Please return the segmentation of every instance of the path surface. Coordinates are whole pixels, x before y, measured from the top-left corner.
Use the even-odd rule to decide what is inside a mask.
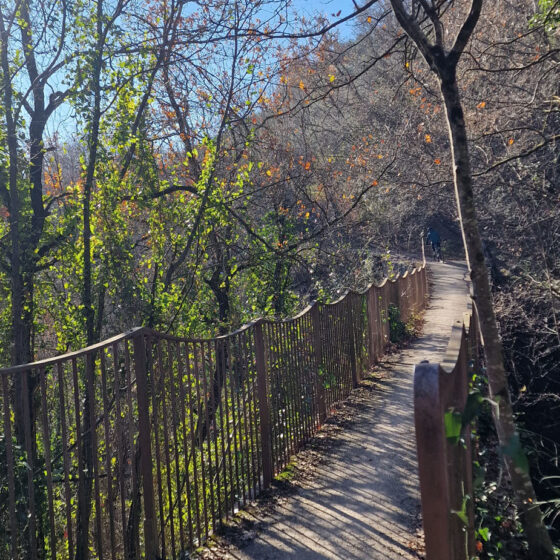
[[[405,351],[392,358],[392,362],[381,367],[387,368],[388,378],[381,396],[360,409],[353,427],[341,433],[342,443],[334,449],[317,476],[296,494],[278,505],[259,525],[265,529],[243,549],[230,549],[228,557],[239,560],[318,560],[322,559],[355,560],[417,558],[413,550],[414,533],[420,508],[413,420],[412,389],[412,367],[421,360],[440,361],[446,349],[453,322],[461,318],[467,304],[467,293],[464,281],[465,266],[455,263],[430,265],[434,284],[431,290],[433,296],[425,316],[424,334]]]

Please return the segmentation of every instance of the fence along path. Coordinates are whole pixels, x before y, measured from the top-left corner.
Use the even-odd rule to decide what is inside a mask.
[[[305,480],[296,494],[278,501],[271,511],[252,519],[259,533],[251,542],[241,541],[240,547],[225,543],[214,557],[224,560],[414,560],[421,545],[419,534],[420,486],[422,490],[422,514],[429,560],[458,560],[467,558],[448,554],[449,519],[457,518],[449,509],[460,509],[456,501],[458,476],[454,477],[451,492],[443,489],[444,473],[448,464],[442,455],[431,456],[430,451],[441,442],[441,428],[435,429],[433,423],[423,426],[423,436],[417,446],[425,445],[430,462],[419,470],[430,475],[427,487],[419,479],[414,422],[414,386],[412,372],[418,362],[429,359],[429,364],[421,364],[438,370],[444,356],[455,362],[457,358],[455,337],[449,347],[451,327],[467,308],[468,292],[464,277],[466,270],[464,263],[431,263],[430,270],[432,283],[430,303],[425,313],[422,334],[404,350],[384,360],[375,370],[375,390],[359,400],[351,426],[347,426],[337,435],[336,446],[330,450],[311,481]],[[443,420],[443,410],[437,402],[425,402],[424,415],[433,407],[432,417],[441,412],[440,424]],[[436,518],[432,514],[434,507],[424,507],[434,501]],[[462,531],[459,541],[464,547],[465,537]],[[436,555],[430,556],[435,544]],[[427,515],[432,522],[426,525]]]
[[[470,381],[480,366],[480,339],[476,309],[469,303],[469,310],[453,324],[451,335],[445,356],[440,363],[421,362],[414,367],[414,413],[426,554],[427,560],[466,560],[476,556],[474,511],[473,494],[472,463],[473,459],[470,426],[463,426],[462,416],[467,408]],[[455,430],[446,429],[446,416],[450,414],[456,418]],[[460,516],[451,512],[463,512],[465,517]]]
[[[140,327],[80,351],[0,371],[0,558],[148,558],[178,558],[203,543],[219,524],[262,490],[321,425],[333,403],[346,398],[365,370],[382,356],[389,334],[388,311],[390,303],[397,306],[404,321],[423,307],[427,293],[426,267],[420,267],[393,280],[370,286],[364,293],[350,292],[333,304],[314,304],[293,318],[282,321],[261,319],[227,335],[211,339],[180,339]]]

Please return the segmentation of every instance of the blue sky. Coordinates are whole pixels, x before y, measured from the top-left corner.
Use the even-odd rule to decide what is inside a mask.
[[[353,12],[356,8],[351,0],[292,0],[293,7],[297,10],[300,15],[304,15],[310,17],[320,14],[324,14],[328,17],[330,21],[334,21],[338,18],[332,16],[341,11],[339,18],[346,16]],[[348,39],[352,34],[352,21],[339,26],[339,31],[343,39]],[[356,3],[363,6],[364,0],[361,0]]]
[[[315,13],[326,13],[328,16],[341,10],[341,17],[348,14],[354,10],[354,6],[351,0],[293,0],[293,6],[306,12],[307,14],[312,15]]]

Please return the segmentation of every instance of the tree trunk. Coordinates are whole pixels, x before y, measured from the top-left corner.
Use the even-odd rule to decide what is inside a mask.
[[[453,163],[454,182],[458,215],[460,220],[468,266],[473,284],[473,300],[477,308],[487,365],[487,372],[491,395],[498,403],[498,411],[494,410],[494,419],[500,444],[503,448],[514,491],[522,514],[521,519],[528,541],[531,556],[534,560],[551,559],[555,557],[551,539],[546,529],[527,468],[527,461],[516,432],[503,357],[503,350],[493,305],[493,301],[482,246],[475,209],[467,134],[457,81],[456,71],[458,62],[477,24],[482,8],[482,0],[472,0],[468,15],[462,25],[449,52],[444,49],[444,27],[437,8],[432,4],[421,2],[422,13],[408,14],[403,0],[390,0],[398,22],[417,46],[430,68],[439,79],[441,95],[445,106]],[[423,17],[431,22],[435,43],[431,43],[419,24]]]
[[[98,146],[101,114],[101,88],[100,79],[105,37],[103,26],[104,7],[102,0],[98,0],[96,10],[96,40],[92,67],[93,71],[90,83],[90,90],[94,96],[88,140],[88,156],[82,204],[83,228],[83,271],[82,302],[84,310],[86,346],[96,343],[95,312],[93,304],[91,237],[91,198],[94,185]],[[82,442],[84,462],[84,471],[80,479],[77,529],[76,560],[87,560],[89,556],[89,532],[92,504],[92,477],[95,454],[93,447],[93,431],[95,427],[92,422],[91,408],[94,404],[90,401],[95,391],[86,389],[84,404],[83,437]],[[94,387],[94,369],[95,353],[87,358],[85,377],[85,387]]]
[[[10,239],[11,327],[12,344],[11,353],[11,364],[16,365],[32,361],[33,294],[34,252],[29,250],[27,241],[31,234],[26,227],[20,194],[20,170],[18,152],[17,124],[13,112],[13,101],[10,64],[8,56],[9,40],[10,36],[4,24],[5,15],[0,5],[0,55],[6,140],[8,147],[8,183],[2,193],[10,214]],[[35,465],[36,451],[34,432],[34,420],[33,393],[35,381],[28,371],[15,377],[14,390],[15,437],[22,449],[27,449],[26,440],[24,410],[29,410],[30,417],[31,437],[29,444],[31,455],[26,458],[30,465]],[[29,533],[33,530],[28,518],[29,513],[25,501],[18,501],[17,506],[18,527],[24,534],[23,542],[30,543],[38,535]],[[28,476],[20,481],[27,494]],[[27,548],[30,544],[25,544],[24,552],[30,552]]]
[[[472,178],[466,130],[461,102],[457,86],[455,67],[440,69],[440,89],[445,106],[452,151],[456,200],[467,258],[467,262],[473,285],[473,299],[477,309],[487,366],[487,371],[491,396],[498,403],[498,410],[493,410],[500,445],[507,450],[504,454],[512,482],[513,487],[522,515],[521,519],[529,545],[531,557],[539,560],[555,558],[551,540],[544,524],[541,511],[537,503],[530,475],[524,467],[526,463],[516,430],[503,357],[503,349],[493,305],[493,300],[477,221],[472,184]]]

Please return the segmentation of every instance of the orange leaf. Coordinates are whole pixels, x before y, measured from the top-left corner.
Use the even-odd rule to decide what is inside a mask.
[[[514,143],[514,140],[515,139],[511,138],[508,140],[508,144],[511,145]]]
[[[431,143],[432,139],[431,141],[431,135],[429,134],[425,134],[425,140],[427,143]]]
[[[437,157],[434,161],[434,162],[436,165],[440,165],[441,164],[441,160],[438,158]]]
[[[367,22],[370,23],[371,23],[372,19],[372,17],[370,16],[367,17]]]
[[[301,82],[300,80],[299,87],[302,90],[306,89],[305,88],[305,86],[302,80]]]
[[[305,171],[306,170],[309,170],[311,166],[310,162],[306,162],[304,166]]]
[[[486,103],[486,102],[483,101],[481,102],[477,105],[477,109],[483,109],[485,107]]]

